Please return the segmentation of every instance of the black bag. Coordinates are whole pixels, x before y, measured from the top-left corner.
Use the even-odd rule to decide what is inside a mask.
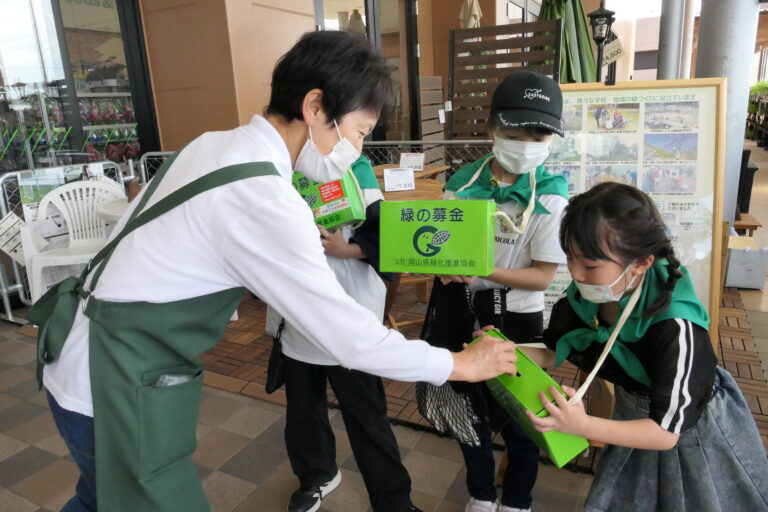
[[[286,321],[282,319],[277,332],[273,340],[273,344],[269,359],[268,366],[267,377],[265,385],[265,391],[269,394],[273,393],[285,384],[285,359],[282,353],[282,344],[280,339]]]
[[[507,314],[506,295],[509,288],[503,289],[494,288],[475,292],[471,302],[471,306],[480,327],[491,325],[503,332],[505,329],[505,318]]]

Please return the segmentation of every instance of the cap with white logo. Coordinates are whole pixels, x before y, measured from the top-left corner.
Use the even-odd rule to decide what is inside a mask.
[[[527,70],[514,70],[498,86],[493,95],[491,105],[491,113],[498,129],[520,128],[528,126],[545,128],[563,137],[562,108],[563,103],[561,92],[558,83],[546,76],[536,72]]]

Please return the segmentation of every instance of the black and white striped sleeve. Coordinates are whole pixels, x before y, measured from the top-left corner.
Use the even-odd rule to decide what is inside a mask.
[[[698,421],[710,397],[717,363],[707,331],[687,320],[676,318],[656,323],[646,334],[645,339],[653,345],[649,353],[650,359],[646,365],[651,382],[650,418],[667,431],[678,434],[692,426]]]

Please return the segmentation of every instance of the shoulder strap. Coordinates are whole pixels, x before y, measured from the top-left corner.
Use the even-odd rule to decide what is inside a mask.
[[[622,328],[626,322],[638,301],[642,292],[643,285],[646,277],[645,272],[616,323],[611,335],[607,341],[601,354],[592,370],[576,392],[568,401],[572,404],[580,402],[586,394],[589,387],[599,371],[614,345]]]
[[[101,274],[106,266],[112,252],[122,239],[136,229],[146,224],[197,195],[214,188],[247,178],[280,174],[271,162],[254,162],[228,166],[200,177],[175,191],[162,199],[145,211],[138,214],[137,213],[146,203],[146,199],[154,192],[154,188],[148,189],[142,201],[131,216],[121,232],[95,255],[84,271],[83,280],[93,268],[102,263],[95,272],[90,286],[91,290],[95,289]],[[150,186],[158,182],[163,175],[156,175]]]
[[[161,166],[155,173],[148,183],[147,188],[137,206],[132,213],[129,220],[135,218],[137,214],[141,212],[148,200],[154,192],[179,154],[190,144],[188,143],[168,157]]]

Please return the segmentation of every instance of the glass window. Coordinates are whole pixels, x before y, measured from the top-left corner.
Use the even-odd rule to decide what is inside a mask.
[[[658,50],[653,50],[650,51],[635,52],[634,70],[642,70],[657,69],[658,65]]]
[[[522,23],[524,20],[524,8],[511,2],[507,4],[507,13],[508,23]]]
[[[367,36],[367,27],[366,14],[364,0],[324,0],[323,5],[323,13],[324,17],[323,24],[325,30],[342,30]]]
[[[412,104],[409,85],[409,66],[407,46],[406,21],[406,2],[402,0],[381,0],[379,4],[380,12],[381,52],[392,69],[392,76],[395,86],[395,101],[383,115],[383,119],[385,134],[385,140],[408,140],[412,138],[411,128]]]
[[[139,147],[122,37],[115,1],[84,2],[77,0],[0,0],[0,172],[43,167],[88,161],[111,160],[117,162],[139,158]]]
[[[507,11],[508,23],[512,23],[533,22],[537,21],[541,8],[541,2],[534,0],[508,0],[507,7]]]
[[[374,4],[378,12],[380,45],[381,53],[393,70],[392,77],[395,83],[396,92],[394,104],[382,114],[382,123],[386,140],[407,140],[411,135],[410,117],[412,113],[408,82],[408,65],[406,25],[406,0],[377,0]],[[370,38],[374,36],[368,32],[368,21],[366,15],[365,0],[317,0],[317,12],[322,12],[323,16],[322,25],[325,30],[343,30],[360,34]]]

